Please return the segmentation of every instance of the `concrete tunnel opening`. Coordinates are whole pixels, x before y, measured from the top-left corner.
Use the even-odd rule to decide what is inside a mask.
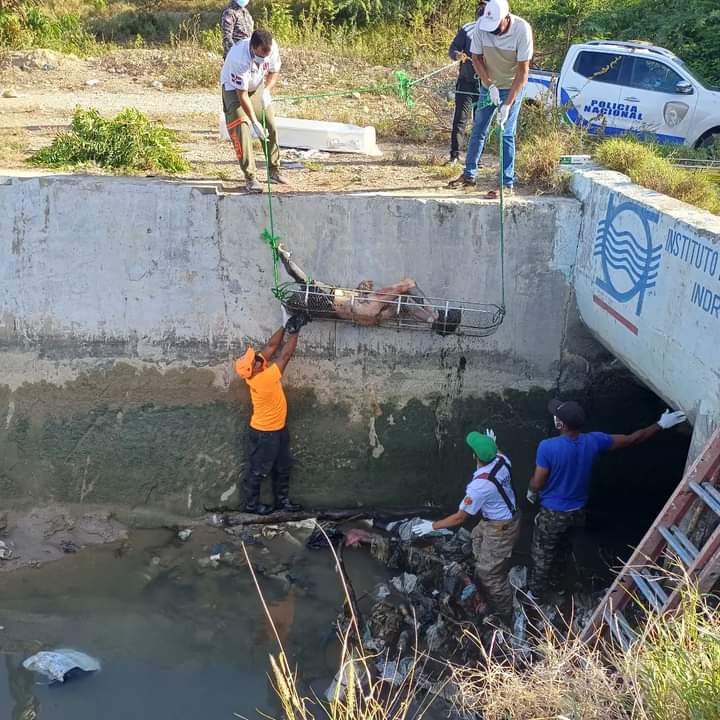
[[[72,177],[7,179],[2,189],[2,236],[8,244],[2,335],[3,377],[1,396],[4,495],[19,505],[54,502],[111,504],[153,512],[198,515],[204,506],[236,503],[245,461],[242,444],[248,405],[242,385],[228,371],[231,360],[248,344],[262,342],[280,318],[270,292],[270,256],[257,235],[268,219],[262,199],[222,195],[212,187],[125,178]],[[293,484],[300,499],[315,507],[433,505],[450,508],[462,492],[470,466],[461,441],[468,430],[492,426],[515,464],[514,480],[522,496],[534,462],[534,448],[551,430],[544,405],[554,394],[574,395],[587,401],[592,428],[622,433],[651,418],[664,403],[629,377],[586,329],[577,313],[572,276],[584,221],[582,204],[571,198],[539,198],[508,204],[506,224],[508,315],[499,332],[486,339],[435,336],[318,322],[310,325],[287,382],[297,465]],[[434,295],[493,302],[500,296],[497,207],[482,201],[362,193],[279,198],[276,221],[281,235],[314,274],[350,288],[366,277],[385,282],[409,276]],[[596,470],[586,542],[615,559],[640,537],[681,476],[688,449],[688,440],[677,434],[670,441],[628,451],[603,461]]]

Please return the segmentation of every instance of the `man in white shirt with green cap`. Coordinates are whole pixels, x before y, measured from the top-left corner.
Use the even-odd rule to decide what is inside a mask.
[[[475,575],[484,587],[493,610],[507,623],[511,622],[513,597],[508,578],[508,564],[520,531],[520,521],[515,494],[511,482],[511,463],[509,458],[498,450],[494,431],[488,429],[484,434],[476,431],[470,432],[465,439],[472,452],[477,465],[456,512],[438,521],[423,520],[413,528],[413,534],[421,537],[438,530],[458,527],[471,518],[477,518],[477,523],[472,533],[472,547],[475,560]]]

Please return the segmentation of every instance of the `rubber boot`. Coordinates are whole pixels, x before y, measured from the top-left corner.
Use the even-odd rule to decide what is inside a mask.
[[[275,508],[276,511],[294,512],[299,512],[304,509],[301,505],[292,502],[289,498],[289,476],[276,476],[274,484]]]
[[[275,511],[282,511],[291,513],[300,512],[303,510],[303,506],[297,503],[294,503],[287,497],[276,501],[274,508]]]
[[[263,516],[272,514],[275,510],[274,506],[268,505],[258,502],[250,503],[252,502],[247,502],[242,506],[241,511],[245,513]]]
[[[241,511],[249,514],[264,515],[270,515],[273,511],[273,506],[259,502],[260,488],[264,477],[259,475],[255,472],[251,472],[246,479],[244,486],[244,493],[245,499],[244,503],[241,507]]]

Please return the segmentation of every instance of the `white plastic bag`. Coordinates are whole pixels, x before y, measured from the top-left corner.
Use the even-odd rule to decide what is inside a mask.
[[[41,651],[23,661],[24,668],[44,675],[54,682],[64,682],[67,673],[74,669],[78,669],[84,672],[95,672],[101,669],[100,662],[83,652],[71,649],[59,649],[51,651]]]

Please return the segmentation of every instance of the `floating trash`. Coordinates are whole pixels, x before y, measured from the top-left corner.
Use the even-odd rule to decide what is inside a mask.
[[[83,652],[71,649],[59,649],[51,651],[42,651],[26,659],[22,664],[25,669],[42,674],[49,678],[51,682],[63,683],[72,671],[91,672],[99,671],[101,666],[99,661]]]

